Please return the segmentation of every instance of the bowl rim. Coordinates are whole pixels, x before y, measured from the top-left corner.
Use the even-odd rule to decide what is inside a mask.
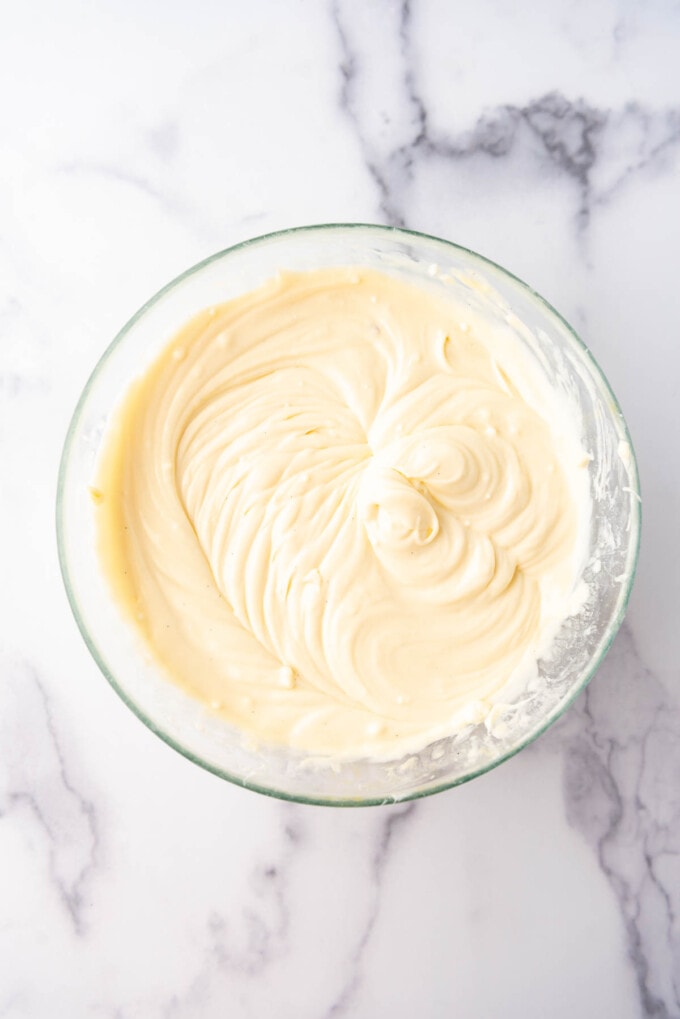
[[[205,770],[233,784],[276,799],[310,805],[340,807],[374,806],[407,802],[433,795],[466,783],[492,770],[513,757],[538,738],[564,714],[598,671],[623,621],[630,598],[639,559],[642,512],[638,464],[628,425],[610,383],[589,348],[566,319],[548,301],[521,278],[487,257],[447,239],[401,227],[357,222],[346,222],[297,226],[270,232],[241,241],[204,258],[172,279],[148,299],[128,320],[117,333],[99,358],[89,376],[75,407],[66,434],[59,466],[56,496],[56,532],[59,566],[70,607],[83,640],[96,664],[115,692],[139,720],[169,746],[184,757]],[[243,778],[205,760],[166,732],[133,701],[110,670],[85,623],[72,580],[64,533],[64,496],[71,453],[82,415],[91,389],[114,351],[136,323],[171,290],[209,265],[241,250],[287,236],[353,230],[397,238],[432,241],[462,253],[483,266],[489,266],[515,283],[561,323],[571,341],[585,354],[590,372],[596,377],[609,397],[630,450],[631,508],[631,532],[624,584],[625,588],[617,613],[610,622],[601,649],[579,681],[550,714],[516,746],[491,761],[463,775],[399,797],[332,798],[314,795],[295,794]]]

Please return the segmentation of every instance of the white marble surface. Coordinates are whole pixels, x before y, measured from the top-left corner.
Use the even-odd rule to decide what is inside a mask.
[[[452,4],[444,0],[245,3],[37,0],[4,9],[0,38],[0,408],[2,416],[2,681],[0,685],[0,1016],[10,1019],[206,1017],[299,1019],[350,1016],[589,1019],[680,1016],[680,874],[679,519],[680,11],[676,2],[619,0]],[[638,449],[644,496],[644,531],[639,573],[626,625],[590,688],[558,726],[517,758],[472,784],[411,806],[341,811],[282,804],[229,786],[178,757],[134,719],[96,670],[70,616],[58,572],[53,523],[56,469],[67,422],[81,387],[104,346],[130,314],[165,281],[210,252],[283,225],[344,220],[400,223],[454,239],[499,261],[538,288],[581,330],[619,395]]]

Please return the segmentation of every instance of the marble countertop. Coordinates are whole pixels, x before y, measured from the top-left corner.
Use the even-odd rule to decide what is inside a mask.
[[[2,682],[0,686],[0,1015],[5,1019],[104,1019],[425,1017],[589,1019],[680,1016],[680,602],[679,519],[680,12],[677,3],[480,2],[463,6],[437,0],[254,3],[40,0],[6,10],[0,40],[0,387],[2,479]],[[644,534],[638,576],[626,622],[597,677],[559,724],[516,758],[470,785],[412,804],[357,811],[287,805],[228,785],[181,758],[143,727],[102,679],[71,619],[58,570],[53,523],[57,464],[70,413],[93,364],[123,322],[168,279],[215,250],[279,227],[329,220],[393,223],[451,238],[502,263],[543,293],[580,331],[608,375],[627,415],[639,458],[644,500]]]

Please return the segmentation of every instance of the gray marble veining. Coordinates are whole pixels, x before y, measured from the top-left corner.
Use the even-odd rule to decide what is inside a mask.
[[[550,91],[521,106],[506,104],[482,111],[470,130],[446,132],[431,128],[427,106],[419,92],[411,34],[411,0],[384,8],[367,4],[359,18],[352,2],[335,1],[332,10],[341,46],[341,107],[353,123],[369,173],[379,188],[381,213],[390,225],[409,226],[408,195],[421,162],[469,160],[481,156],[502,160],[516,148],[531,149],[539,162],[567,176],[576,190],[576,226],[580,230],[587,228],[594,205],[609,200],[623,182],[680,144],[680,106],[651,109],[629,100],[621,109],[600,108],[579,97],[569,98],[557,90]],[[375,75],[373,41],[378,34],[390,50],[390,75]]]
[[[639,657],[630,629],[625,625],[593,684],[585,692],[578,709],[583,727],[565,744],[564,790],[567,819],[586,837],[617,900],[627,932],[628,946],[645,1014],[668,1017],[680,1013],[680,931],[676,923],[680,904],[680,709]]]
[[[383,875],[389,859],[389,855],[393,840],[399,829],[413,817],[418,807],[417,802],[411,802],[399,807],[391,807],[383,821],[379,833],[378,843],[372,858],[372,902],[352,956],[348,977],[339,994],[333,1002],[327,1014],[330,1019],[341,1016],[351,1014],[353,1002],[361,984],[364,961],[364,952],[373,932],[379,914]]]
[[[15,816],[25,820],[34,837],[31,841],[33,853],[44,858],[51,881],[77,935],[85,934],[84,899],[97,865],[98,829],[95,805],[79,791],[72,778],[63,753],[59,735],[45,686],[32,668],[25,666],[4,674],[3,712],[0,716],[0,745],[3,751],[4,778],[0,803],[0,811],[5,821]]]
[[[39,4],[13,7],[0,40],[0,142],[0,449],[4,468],[0,515],[3,570],[0,708],[0,1014],[8,1019],[214,1017],[423,1017],[680,1018],[680,715],[678,653],[680,467],[676,415],[680,190],[680,12],[670,0],[648,5],[499,4],[492,0],[455,8],[443,0],[282,2],[228,9],[204,0],[191,8],[132,4]],[[181,759],[144,730],[107,687],[87,655],[66,607],[54,549],[53,504],[60,445],[79,390],[106,343],[147,296],[190,263],[250,235],[302,222],[381,221],[446,236],[498,260],[533,284],[579,327],[622,398],[641,463],[645,525],[638,581],[626,623],[590,687],[556,726],[519,757],[470,785],[413,805],[362,811],[335,811],[277,803],[225,785]]]

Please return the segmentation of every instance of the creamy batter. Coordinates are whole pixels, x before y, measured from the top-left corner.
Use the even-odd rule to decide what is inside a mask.
[[[508,327],[483,318],[433,290],[364,268],[283,273],[257,291],[204,311],[187,324],[129,391],[108,434],[95,492],[102,561],[118,599],[171,679],[255,740],[330,756],[394,756],[484,719],[527,680],[539,654],[567,613],[580,567],[580,539],[588,514],[583,457],[570,420]]]

